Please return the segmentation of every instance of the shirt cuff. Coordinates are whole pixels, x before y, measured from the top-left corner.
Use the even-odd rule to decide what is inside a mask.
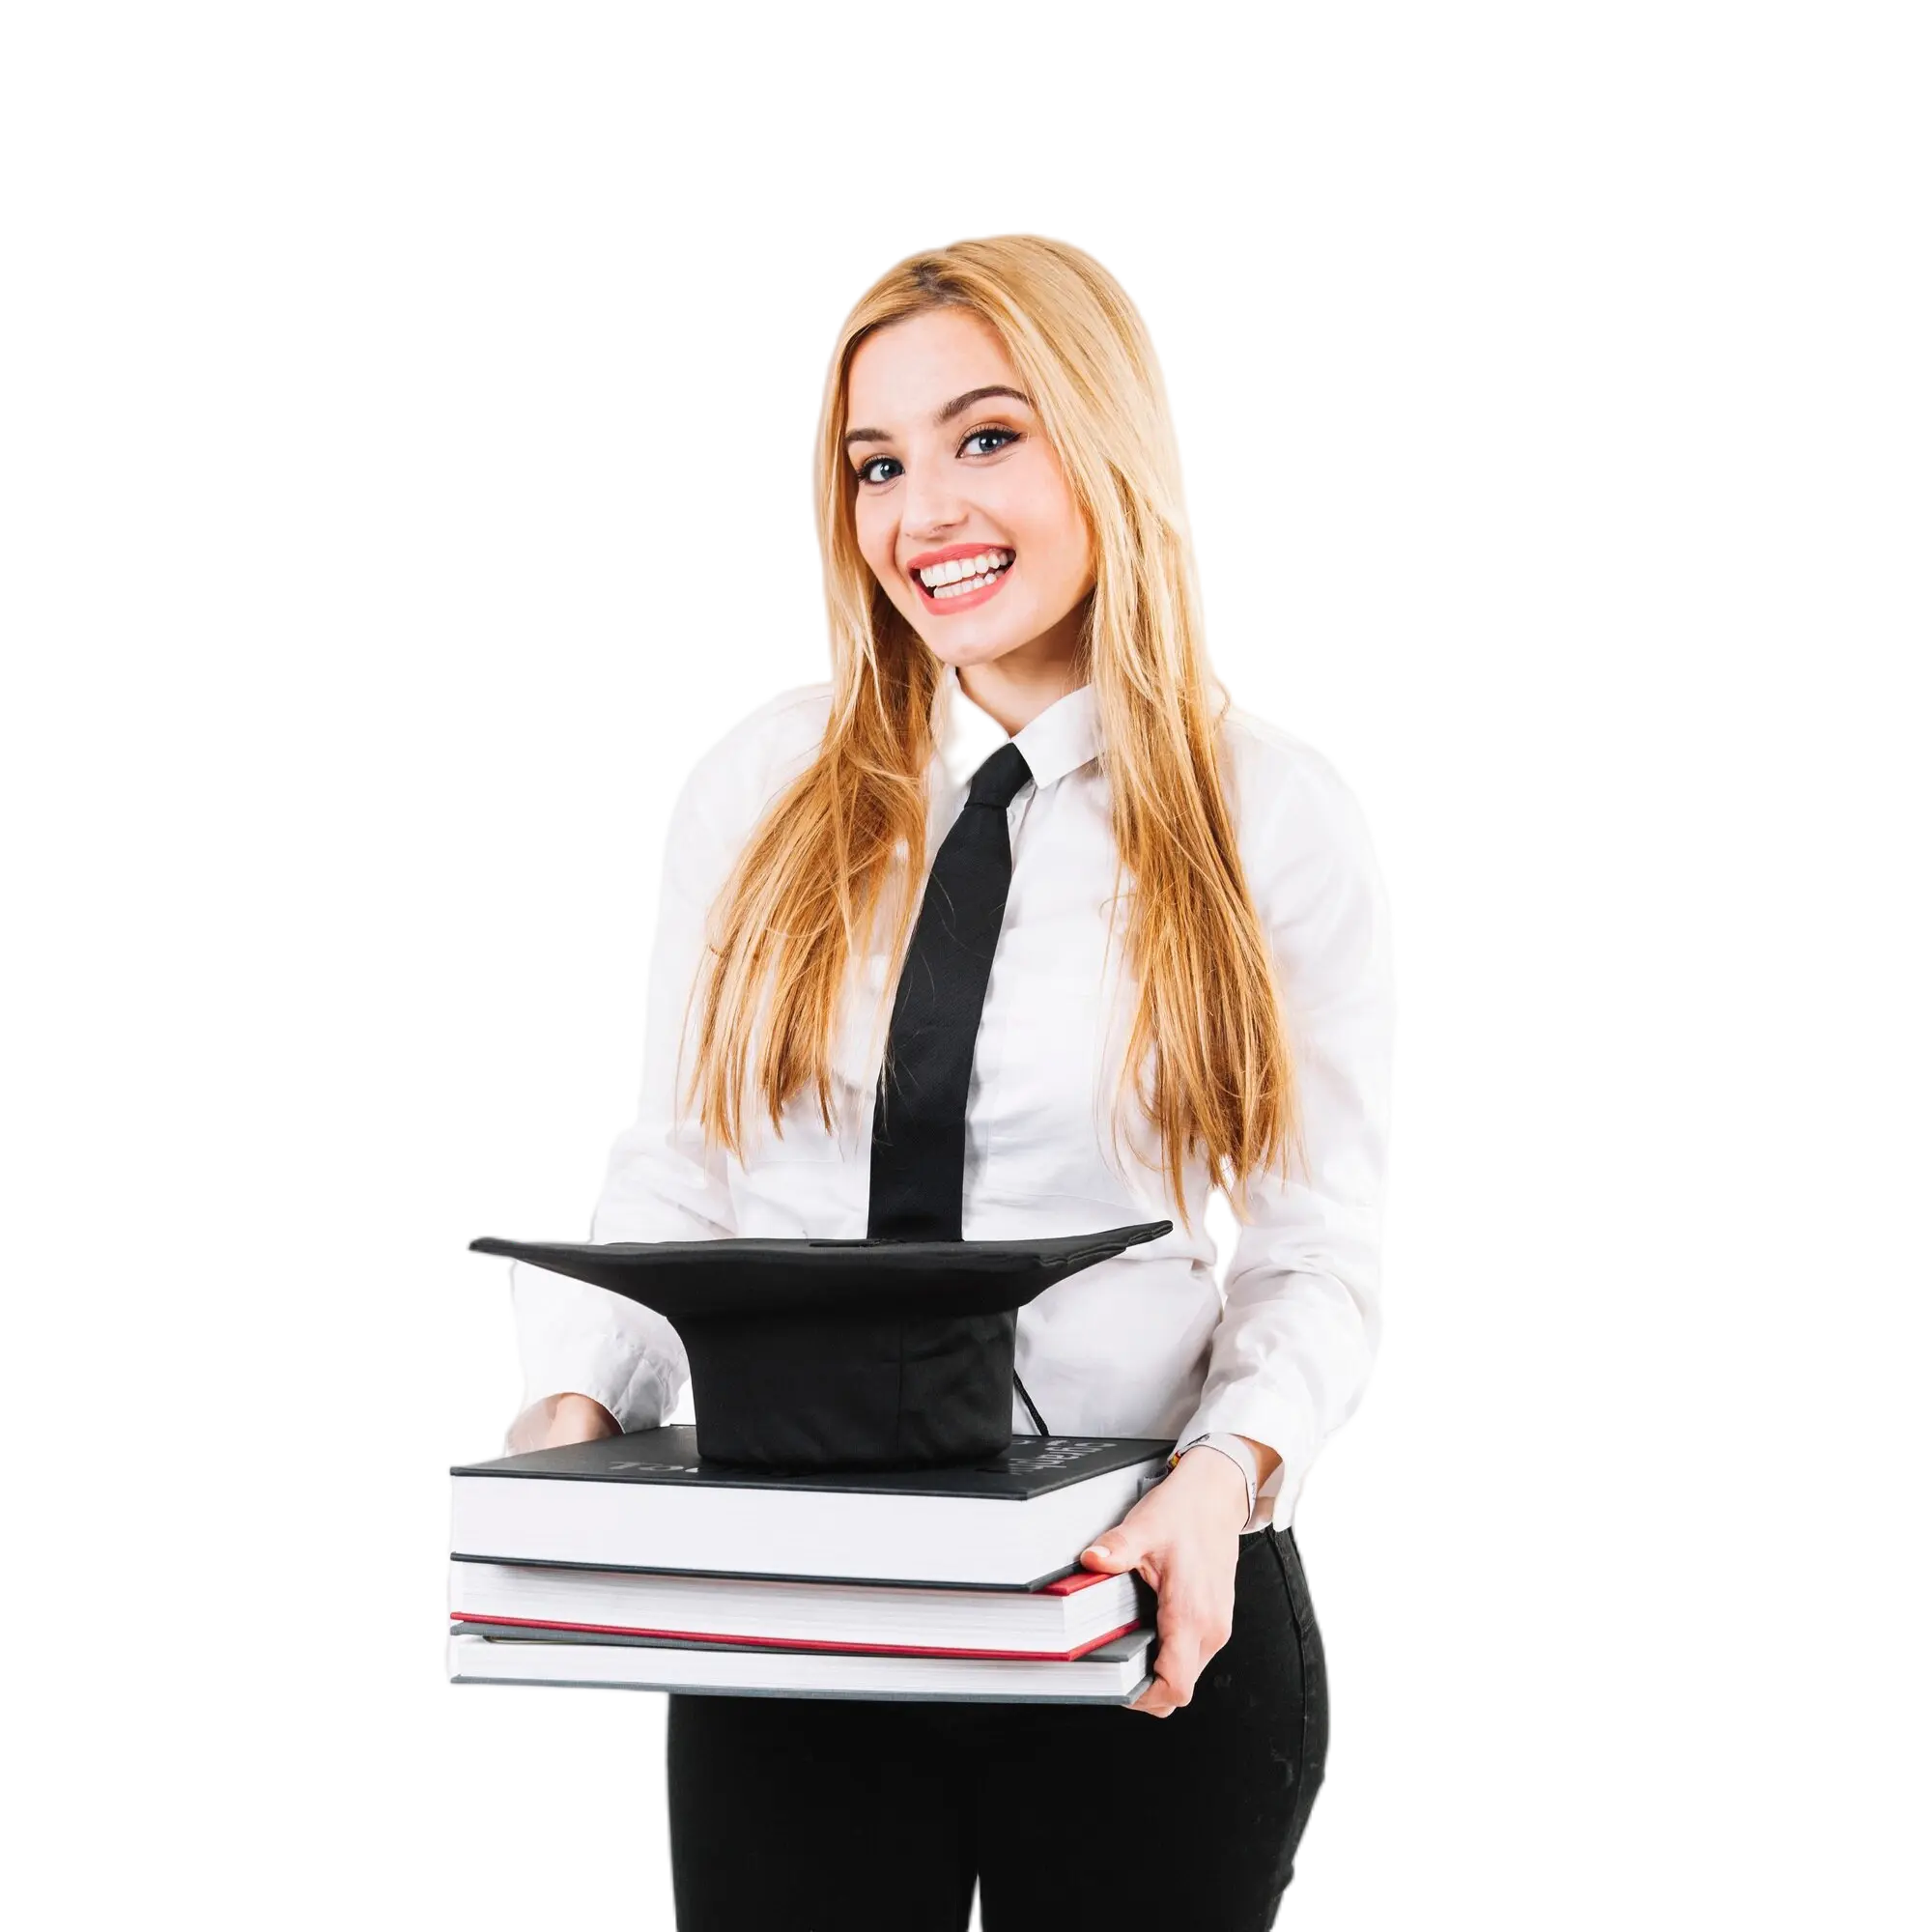
[[[563,1393],[578,1393],[603,1405],[625,1433],[661,1424],[676,1405],[684,1367],[678,1338],[666,1319],[612,1293],[515,1261],[511,1266],[512,1301],[525,1381],[524,1410],[545,1398]]]
[[[1307,1471],[1320,1446],[1300,1406],[1251,1384],[1230,1383],[1214,1393],[1188,1421],[1176,1439],[1185,1443],[1203,1435],[1224,1433],[1238,1435],[1274,1451],[1279,1460],[1258,1492],[1255,1506],[1243,1534],[1286,1523],[1291,1518]]]
[[[621,1434],[659,1426],[669,1416],[677,1402],[664,1364],[652,1352],[639,1355],[635,1338],[620,1334],[573,1338],[573,1347],[532,1352],[526,1362],[524,1411],[547,1398],[571,1392],[597,1402],[612,1415]]]

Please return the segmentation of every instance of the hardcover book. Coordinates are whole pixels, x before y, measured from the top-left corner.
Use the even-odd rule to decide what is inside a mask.
[[[1154,1592],[1136,1575],[1081,1571],[1032,1591],[867,1585],[500,1564],[458,1559],[449,1565],[449,1610],[457,1629],[479,1635],[567,1634],[752,1646],[1071,1661],[1154,1618]]]
[[[905,1470],[783,1472],[725,1465],[699,1458],[693,1426],[673,1425],[452,1468],[452,1556],[503,1564],[1030,1591],[1075,1573],[1084,1545],[1115,1525],[1165,1467],[1172,1440],[1121,1437],[1014,1436],[1004,1452],[977,1463]]]
[[[866,1655],[642,1641],[619,1643],[482,1636],[454,1631],[447,1640],[450,1682],[576,1686],[736,1695],[767,1695],[927,1701],[1126,1704],[1134,1701],[1151,1681],[1148,1664],[1154,1633],[1143,1629],[1103,1645],[1075,1662],[1052,1662]]]

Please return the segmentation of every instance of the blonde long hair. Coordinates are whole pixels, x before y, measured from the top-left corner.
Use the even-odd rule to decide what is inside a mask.
[[[1122,288],[1094,259],[1064,242],[1022,234],[964,241],[902,260],[863,295],[842,327],[827,377],[815,453],[817,520],[831,628],[832,709],[815,760],[770,804],[712,909],[712,943],[692,997],[703,1003],[692,1080],[707,1143],[741,1153],[746,1068],[758,1034],[754,1085],[776,1130],[790,1097],[811,1085],[826,1130],[834,1131],[832,1043],[849,961],[885,903],[896,855],[905,859],[900,890],[891,895],[891,959],[902,961],[925,867],[926,786],[939,663],[878,584],[855,539],[855,477],[842,450],[848,371],[857,347],[872,330],[942,305],[969,310],[995,330],[1020,376],[1094,535],[1095,578],[1076,668],[1094,687],[1120,870],[1132,883],[1122,945],[1138,1001],[1113,1102],[1117,1148],[1122,1101],[1128,1092],[1159,1137],[1167,1191],[1186,1225],[1184,1165],[1196,1149],[1245,1222],[1250,1176],[1302,1152],[1293,1068],[1264,930],[1245,881],[1217,759],[1216,731],[1229,700],[1207,666],[1194,565],[1165,390],[1146,327]]]

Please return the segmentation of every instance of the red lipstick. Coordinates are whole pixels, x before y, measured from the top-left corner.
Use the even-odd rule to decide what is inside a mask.
[[[969,558],[990,551],[1009,551],[1012,547],[991,542],[983,542],[973,544],[956,544],[941,549],[920,554],[906,560],[905,568],[911,573],[958,558]]]

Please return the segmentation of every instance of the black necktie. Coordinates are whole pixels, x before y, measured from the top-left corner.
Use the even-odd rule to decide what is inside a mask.
[[[873,1120],[867,1235],[872,1238],[960,1240],[962,1236],[966,1113],[975,1045],[1013,868],[1006,810],[1033,774],[1010,739],[975,771],[964,807],[934,858],[898,981]],[[1040,1435],[1050,1432],[1015,1369],[1014,1387]]]
[[[934,858],[897,986],[873,1122],[867,1236],[886,1238],[961,1240],[967,1099],[976,1039],[1011,877],[1012,862],[1006,810],[1032,774],[1016,745],[1009,740],[975,771],[964,807]]]

